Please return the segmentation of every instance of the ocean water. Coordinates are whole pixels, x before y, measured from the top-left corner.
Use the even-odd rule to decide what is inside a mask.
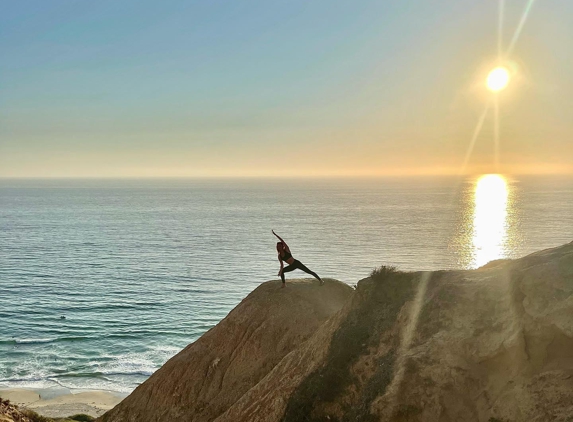
[[[573,179],[560,177],[487,177],[462,179],[452,178],[235,180],[0,180],[0,387],[100,389],[129,393],[173,355],[213,326],[261,282],[277,278],[278,265],[272,228],[286,239],[295,257],[323,276],[354,284],[379,265],[393,265],[405,270],[429,270],[478,267],[493,259],[518,257],[539,249],[557,246],[573,240]],[[287,277],[304,277],[305,273],[294,272]]]

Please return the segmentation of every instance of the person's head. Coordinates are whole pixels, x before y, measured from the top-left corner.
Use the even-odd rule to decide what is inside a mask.
[[[281,241],[277,242],[276,247],[278,253],[281,253],[283,251],[284,247],[284,246],[283,242],[279,242]]]

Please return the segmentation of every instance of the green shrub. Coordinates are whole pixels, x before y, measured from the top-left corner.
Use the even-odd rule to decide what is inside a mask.
[[[356,301],[352,309],[333,335],[326,359],[325,365],[307,376],[290,397],[283,418],[283,422],[317,422],[325,420],[337,421],[333,415],[325,416],[311,415],[320,402],[333,402],[344,393],[348,386],[356,381],[351,372],[352,365],[371,347],[377,346],[383,334],[392,328],[403,305],[412,296],[415,277],[411,274],[397,271],[395,267],[383,266],[371,272],[370,279],[358,284]],[[377,369],[369,381],[362,386],[360,399],[343,410],[342,421],[370,421],[375,419],[368,411],[371,402],[379,395],[383,394],[392,379],[397,346],[397,337],[390,340],[391,350],[377,360]]]
[[[95,418],[89,415],[85,414],[75,414],[77,415],[69,416],[68,419],[69,419],[77,421],[86,422],[90,422],[95,420]]]
[[[44,417],[33,411],[28,409],[26,409],[21,411],[22,414],[28,418],[33,422],[53,422],[53,418]]]
[[[371,272],[370,277],[372,280],[377,281],[383,281],[393,274],[399,273],[396,267],[392,266],[382,266],[380,267],[375,269]]]

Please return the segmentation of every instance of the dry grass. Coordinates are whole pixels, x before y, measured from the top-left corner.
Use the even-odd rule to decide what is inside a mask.
[[[376,346],[379,342],[382,334],[392,329],[400,310],[406,301],[412,296],[414,283],[411,274],[398,271],[393,267],[383,266],[373,271],[369,279],[358,285],[354,306],[333,335],[326,360],[325,365],[312,373],[303,381],[291,396],[283,418],[284,422],[296,422],[349,421],[368,422],[375,419],[368,412],[371,402],[385,391],[392,379],[398,344],[392,344],[389,352],[377,359],[377,369],[365,384],[359,386],[351,370],[354,364],[368,349]],[[341,397],[351,384],[358,388],[360,393],[358,399],[344,407],[340,415],[321,415],[315,411],[321,403],[332,403]]]

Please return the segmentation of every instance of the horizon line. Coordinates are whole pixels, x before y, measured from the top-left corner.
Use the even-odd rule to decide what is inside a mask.
[[[405,174],[401,173],[393,174],[360,174],[354,175],[350,174],[296,175],[205,175],[181,176],[0,176],[0,180],[212,180],[217,179],[221,180],[240,179],[273,179],[277,180],[284,179],[371,179],[394,178],[448,177],[456,178],[463,177],[469,178],[491,174],[498,174],[504,176],[573,176],[573,172],[558,172],[553,173],[545,172],[534,173],[518,172],[473,172],[461,174],[445,173],[441,174],[437,173],[427,173]]]

